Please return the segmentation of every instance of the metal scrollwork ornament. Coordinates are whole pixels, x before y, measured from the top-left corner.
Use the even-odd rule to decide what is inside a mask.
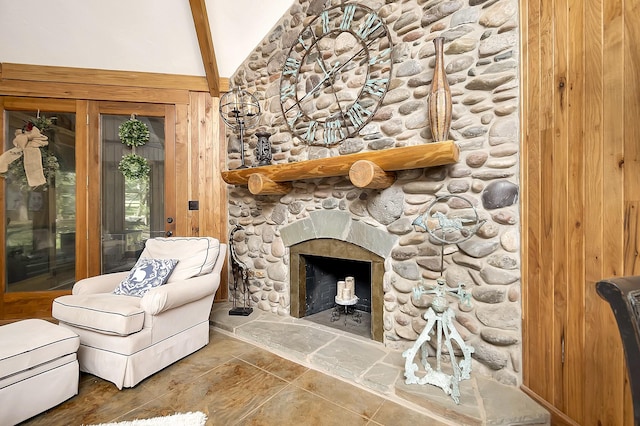
[[[447,298],[453,296],[458,298],[461,309],[471,310],[471,294],[461,282],[457,288],[448,288],[445,279],[441,276],[436,281],[436,287],[427,289],[422,285],[414,289],[413,296],[416,300],[426,294],[434,295],[430,306],[424,315],[427,324],[412,347],[402,353],[405,360],[405,384],[431,384],[439,387],[458,404],[460,396],[459,381],[471,378],[471,358],[474,348],[466,344],[453,324],[455,314]],[[445,195],[436,198],[428,207],[425,213],[414,220],[413,225],[417,228],[427,232],[437,242],[441,244],[441,275],[444,269],[444,245],[460,243],[471,238],[485,221],[480,219],[476,210],[471,202],[463,197],[455,195]],[[457,215],[446,215],[441,203],[452,198],[457,198],[468,204],[472,213],[463,210]],[[434,332],[436,339],[436,367],[434,370],[427,361],[428,355],[425,344],[432,339],[431,332]],[[451,363],[451,374],[444,373],[441,362],[443,347],[447,350]],[[454,349],[454,342],[464,358],[458,363]],[[415,360],[418,354],[423,368],[422,372]]]

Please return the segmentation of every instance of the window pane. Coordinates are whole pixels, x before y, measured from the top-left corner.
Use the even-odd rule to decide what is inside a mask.
[[[164,235],[164,118],[136,116],[136,118],[146,124],[150,133],[150,139],[146,144],[135,148],[135,153],[147,160],[150,170],[147,179],[125,179],[118,167],[123,156],[132,153],[132,149],[122,143],[118,134],[119,126],[131,117],[120,115],[101,115],[102,141],[102,273],[131,270],[142,250],[146,239]]]
[[[7,127],[5,152],[14,148],[18,156],[10,165],[4,180],[5,190],[6,236],[6,292],[13,292],[69,289],[75,281],[75,237],[76,233],[75,204],[76,168],[75,163],[75,114],[37,111],[6,111]],[[36,187],[29,187],[25,170],[25,154],[28,169],[30,164],[42,169],[46,182]],[[24,151],[14,147],[24,140],[30,141]],[[37,129],[30,129],[29,123],[35,123]],[[32,145],[39,142],[44,146],[37,147]],[[45,138],[38,138],[39,130]]]

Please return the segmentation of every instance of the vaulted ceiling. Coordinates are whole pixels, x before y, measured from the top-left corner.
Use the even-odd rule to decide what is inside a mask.
[[[0,62],[113,70],[134,71],[197,76],[205,76],[212,94],[218,90],[217,83],[220,77],[229,77],[296,0],[111,0],[107,1],[65,0],[0,0]]]

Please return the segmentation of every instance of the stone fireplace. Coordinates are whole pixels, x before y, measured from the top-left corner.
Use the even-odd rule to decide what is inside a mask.
[[[430,305],[431,296],[414,297],[413,290],[420,285],[432,285],[441,274],[452,289],[463,283],[472,293],[472,308],[462,307],[452,301],[456,327],[463,339],[475,348],[473,371],[513,386],[521,384],[521,344],[520,239],[518,201],[519,145],[518,2],[514,0],[444,2],[364,0],[360,3],[377,11],[393,34],[393,67],[391,84],[380,108],[359,134],[335,146],[307,146],[291,135],[283,118],[279,100],[279,80],[287,51],[306,22],[328,6],[340,4],[339,0],[301,0],[295,3],[232,76],[231,84],[257,94],[264,111],[257,130],[270,133],[273,164],[288,164],[358,154],[375,153],[431,143],[426,98],[433,74],[434,51],[432,39],[437,36],[445,37],[445,62],[454,105],[450,137],[461,151],[457,164],[394,171],[395,181],[386,188],[356,187],[345,175],[291,180],[288,192],[280,195],[254,195],[242,183],[229,187],[229,224],[241,224],[245,230],[234,235],[237,253],[251,270],[249,297],[254,308],[283,317],[305,315],[306,289],[300,282],[306,257],[333,252],[333,258],[372,262],[371,295],[372,338],[390,348],[402,350],[410,347],[426,324],[423,315]],[[444,265],[440,262],[441,246],[410,224],[436,196],[454,193],[469,200],[486,222],[470,240],[444,247]],[[240,165],[240,140],[229,132],[227,165],[231,171]],[[442,213],[459,217],[467,214],[468,205],[452,199],[442,205]],[[244,138],[247,165],[257,164],[253,152],[258,142],[251,129]]]
[[[300,318],[307,315],[308,296],[307,291],[307,266],[313,263],[313,258],[327,259],[332,265],[328,269],[333,276],[333,286],[337,279],[343,279],[348,275],[353,275],[355,270],[362,269],[362,265],[348,267],[348,262],[365,263],[369,273],[362,272],[354,277],[361,283],[368,278],[369,311],[371,316],[371,339],[383,342],[383,297],[384,257],[380,253],[385,252],[384,247],[375,247],[381,240],[387,243],[389,239],[387,235],[374,227],[354,221],[347,213],[336,211],[319,211],[311,213],[306,223],[295,223],[281,229],[284,242],[289,248],[290,292],[290,315]],[[366,310],[366,306],[360,306],[359,309]],[[330,309],[336,304],[331,302]]]

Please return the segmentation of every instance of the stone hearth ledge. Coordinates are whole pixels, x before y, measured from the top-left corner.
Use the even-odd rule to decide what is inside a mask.
[[[413,410],[418,411],[454,425],[464,424],[473,425],[550,425],[550,416],[548,412],[520,390],[472,373],[471,379],[460,382],[461,404],[457,404],[439,388],[429,385],[408,385],[404,383],[404,359],[399,351],[386,348],[383,344],[349,333],[293,317],[284,317],[257,310],[247,317],[229,315],[228,311],[232,306],[231,302],[214,303],[210,319],[211,325],[222,332],[265,349],[279,356],[361,387]]]

